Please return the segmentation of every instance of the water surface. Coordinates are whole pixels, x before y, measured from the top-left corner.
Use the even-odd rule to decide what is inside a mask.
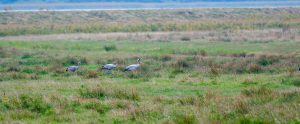
[[[300,7],[300,1],[292,0],[290,0],[285,1],[269,1],[261,2],[263,1],[247,2],[199,2],[177,3],[173,3],[175,2],[167,3],[125,3],[120,2],[100,3],[32,3],[4,4],[0,4],[0,12],[4,12],[9,11],[9,12],[22,11],[81,11],[104,10],[125,10],[148,9],[177,9],[200,8],[266,8],[289,7]]]

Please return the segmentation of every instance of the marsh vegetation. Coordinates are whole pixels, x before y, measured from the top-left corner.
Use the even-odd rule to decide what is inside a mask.
[[[52,34],[50,35],[26,35],[18,36],[21,28],[25,29],[24,34],[37,34],[26,31],[41,28],[35,28],[26,21],[13,25],[1,23],[3,36],[0,40],[0,121],[4,123],[22,122],[28,123],[162,123],[192,124],[197,123],[299,123],[300,107],[300,74],[298,70],[300,61],[299,18],[295,13],[300,9],[286,8],[288,9],[227,9],[219,12],[227,14],[216,15],[211,23],[219,23],[223,26],[227,23],[234,23],[229,29],[211,26],[211,30],[194,30],[190,32],[165,32],[161,32],[107,33],[98,33],[62,34],[55,34],[58,28],[65,29],[60,26],[57,19],[52,23],[46,21],[45,31],[49,30],[46,24],[55,25],[52,31],[43,34]],[[121,70],[127,65],[135,63],[137,58],[142,58],[141,69],[135,73],[131,72],[125,73]],[[19,14],[25,17],[39,14],[28,13],[1,14],[0,20],[6,19],[15,21]],[[161,13],[168,12],[188,14],[188,11],[215,13],[219,9],[205,9],[201,10],[165,10]],[[118,67],[109,74],[101,71],[101,66],[108,63],[118,63]],[[81,62],[79,70],[73,73],[65,71],[66,67]],[[256,25],[258,21],[265,24],[266,18],[270,19],[266,25],[276,21],[284,26],[269,27],[264,25]],[[248,20],[243,13],[254,10],[253,17],[266,17],[259,20]],[[160,15],[150,16],[143,21],[155,22]],[[253,28],[235,28],[236,22]],[[203,18],[195,18],[198,25],[208,21]],[[70,11],[49,17],[65,17]],[[71,24],[76,27],[81,25],[69,23],[66,19],[62,19],[65,25]],[[81,12],[86,14],[101,13],[110,13],[105,11],[98,12]],[[142,11],[139,13],[159,13],[151,9],[150,11]],[[124,11],[124,13],[138,14],[138,11]],[[192,16],[187,14],[186,18],[193,20]],[[189,20],[181,23],[189,25]],[[114,19],[113,23],[120,23]],[[87,23],[83,26],[95,24]],[[142,28],[136,31],[143,31]],[[168,24],[159,22],[163,25]],[[90,19],[97,16],[91,16]]]

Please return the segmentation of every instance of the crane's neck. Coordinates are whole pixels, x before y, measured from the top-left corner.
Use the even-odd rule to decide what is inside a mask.
[[[140,64],[140,59],[137,60],[138,64]]]

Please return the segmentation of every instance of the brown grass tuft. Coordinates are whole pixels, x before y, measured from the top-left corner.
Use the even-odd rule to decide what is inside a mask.
[[[98,76],[98,75],[97,71],[88,71],[87,76],[85,77],[90,78],[97,78]]]
[[[195,124],[197,123],[197,119],[194,113],[190,112],[176,112],[175,115],[174,123],[175,122],[178,124]]]
[[[262,67],[260,65],[256,64],[250,64],[248,68],[249,72],[252,73],[258,73],[262,71]]]
[[[248,88],[241,91],[242,94],[249,97],[258,96],[271,95],[273,92],[274,94],[273,90],[270,89],[265,87],[258,87],[260,88],[250,87],[252,88]]]
[[[182,97],[178,99],[179,103],[182,105],[197,105],[201,104],[199,99],[197,97],[191,96],[184,96],[186,97]]]

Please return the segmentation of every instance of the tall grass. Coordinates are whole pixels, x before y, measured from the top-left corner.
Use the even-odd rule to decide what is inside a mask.
[[[109,89],[105,88],[100,85],[97,86],[93,88],[88,88],[84,87],[81,89],[80,90],[80,94],[82,97],[89,98],[97,98],[97,99],[112,98],[126,99],[131,100],[139,100],[140,98],[139,94],[137,90],[133,88],[131,89],[121,88],[117,88]]]

